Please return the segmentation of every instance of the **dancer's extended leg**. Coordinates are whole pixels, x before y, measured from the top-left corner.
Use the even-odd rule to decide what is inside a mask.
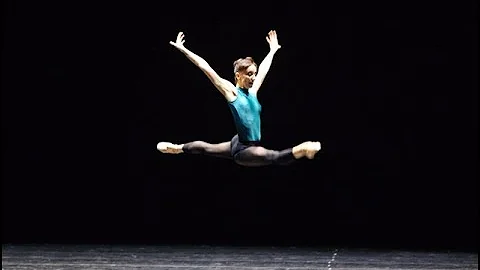
[[[195,141],[191,142],[182,144],[175,144],[168,142],[161,142],[157,144],[157,149],[163,153],[174,154],[186,153],[187,154],[199,154],[231,159],[231,152],[230,154],[231,146],[231,142],[224,142],[216,144],[213,144],[202,141]]]
[[[316,153],[320,150],[321,146],[319,142],[305,142],[294,147],[279,151],[267,149],[263,147],[259,146],[251,146],[235,154],[234,158],[235,162],[241,165],[254,167],[258,166],[275,165],[287,165],[298,159],[305,157],[313,159]]]

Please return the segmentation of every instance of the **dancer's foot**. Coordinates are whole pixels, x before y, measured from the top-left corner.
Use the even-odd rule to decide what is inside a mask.
[[[160,142],[157,144],[157,148],[160,152],[164,153],[173,154],[178,154],[183,153],[182,146],[183,148],[183,144],[175,144],[168,142]]]
[[[316,153],[321,149],[321,145],[319,141],[314,142],[310,141],[308,141],[300,144],[294,147],[293,146],[293,151],[292,151],[295,158],[298,159],[303,157],[307,157],[309,159],[313,159]]]
[[[306,157],[309,159],[313,159],[315,155],[321,148],[321,146],[320,142],[316,141],[317,142],[311,142],[311,146],[306,152]]]

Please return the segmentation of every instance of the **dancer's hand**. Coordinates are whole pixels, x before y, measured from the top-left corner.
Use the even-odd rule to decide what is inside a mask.
[[[270,50],[272,51],[276,51],[281,48],[281,45],[279,45],[277,35],[275,30],[271,30],[268,34],[266,38],[266,39],[270,46]]]
[[[184,44],[185,40],[184,39],[185,36],[183,32],[179,32],[177,35],[176,41],[175,42],[171,41],[169,43],[178,49],[181,50],[185,48],[183,44]]]

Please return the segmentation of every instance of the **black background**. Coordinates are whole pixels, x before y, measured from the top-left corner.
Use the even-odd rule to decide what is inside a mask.
[[[2,144],[2,243],[104,243],[263,245],[343,245],[466,249],[476,248],[477,226],[476,176],[478,160],[477,128],[477,5],[475,1],[407,1],[255,2],[251,1],[191,2],[138,1],[134,2],[5,1],[3,12],[1,124]],[[225,102],[204,74],[168,43],[182,30],[186,36],[185,46],[201,56],[224,78],[233,80],[232,64],[237,58],[251,56],[259,63],[269,50],[265,37],[270,29],[276,29],[281,46],[258,96],[263,107],[262,121],[264,146],[281,150],[307,140],[320,140],[323,147],[316,160],[304,160],[288,167],[244,168],[227,161],[210,157],[162,154],[155,149],[159,141],[183,142],[201,140],[214,143],[230,140],[235,132],[230,112]]]

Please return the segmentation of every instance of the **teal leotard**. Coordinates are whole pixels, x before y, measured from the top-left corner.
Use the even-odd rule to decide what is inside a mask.
[[[245,142],[255,142],[260,141],[261,137],[261,121],[260,117],[261,109],[261,105],[257,98],[254,94],[248,92],[248,90],[239,88],[237,86],[237,98],[232,102],[228,102],[228,105],[232,113],[239,138],[240,141]]]

